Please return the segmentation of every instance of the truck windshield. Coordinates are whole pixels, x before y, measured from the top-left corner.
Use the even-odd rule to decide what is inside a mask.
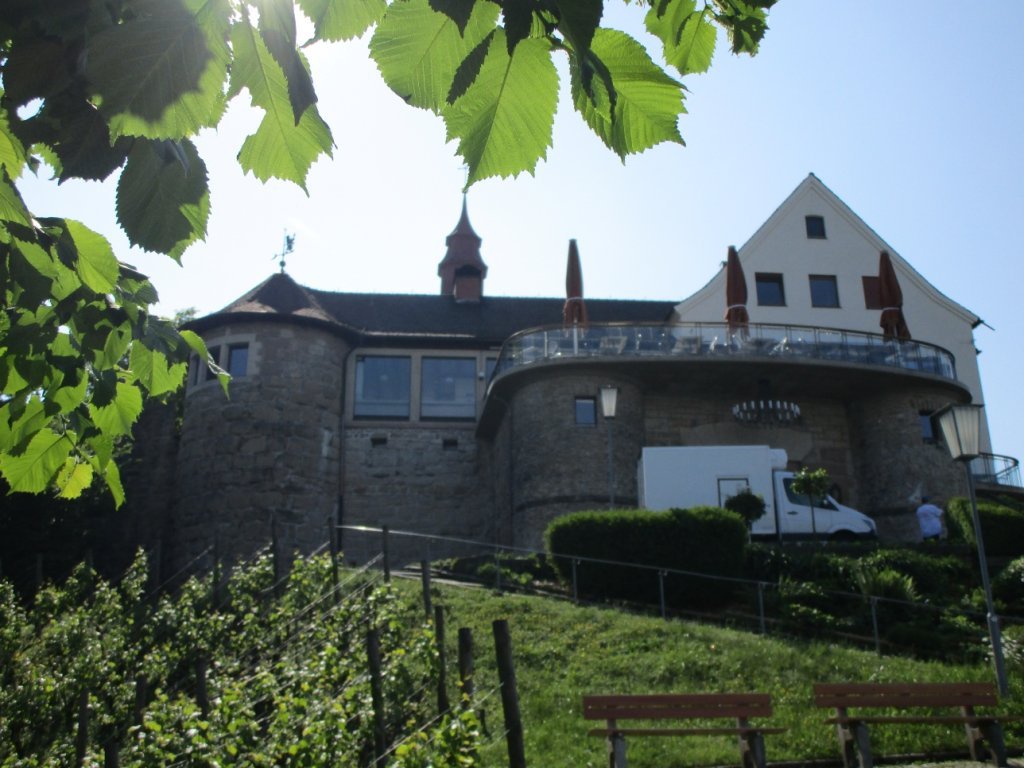
[[[809,498],[806,494],[799,494],[793,491],[791,487],[793,481],[792,478],[784,478],[783,482],[786,494],[788,499],[792,504],[802,506],[811,506]],[[813,506],[818,509],[832,510],[836,509],[835,505],[826,497],[822,497],[814,500]]]

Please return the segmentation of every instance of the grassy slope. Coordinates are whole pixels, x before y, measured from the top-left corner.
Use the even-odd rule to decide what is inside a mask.
[[[816,681],[886,681],[991,680],[990,667],[937,664],[876,655],[824,643],[788,641],[687,622],[670,622],[541,598],[510,595],[498,596],[481,589],[435,586],[435,601],[446,607],[446,630],[450,676],[455,680],[457,628],[470,627],[475,638],[478,694],[492,693],[484,705],[492,740],[484,754],[486,766],[507,766],[494,662],[492,621],[507,618],[511,629],[528,764],[540,768],[576,768],[606,765],[603,740],[585,734],[589,725],[579,715],[583,693],[770,691],[776,706],[772,724],[790,728],[786,734],[766,737],[769,761],[839,758],[833,731],[822,722],[827,713],[813,708],[810,685]],[[670,768],[686,765],[738,764],[738,751],[732,738],[634,738],[629,745],[631,765]],[[877,754],[942,753],[965,750],[962,727],[877,728],[872,740]],[[1022,711],[1020,686],[1001,711]],[[1021,745],[1020,731],[1006,736],[1010,748]],[[407,583],[410,597],[415,600],[415,588]]]

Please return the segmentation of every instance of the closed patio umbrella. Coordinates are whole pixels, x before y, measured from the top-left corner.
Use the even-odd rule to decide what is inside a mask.
[[[583,283],[581,265],[576,240],[571,239],[569,245],[566,279],[566,300],[563,311],[563,321],[566,328],[574,326],[585,326],[587,322],[587,312],[583,297]]]
[[[581,266],[577,244],[575,239],[570,239],[569,246],[566,277],[566,299],[563,310],[563,324],[566,329],[572,328],[574,354],[578,353],[578,339],[579,329],[587,325],[587,312],[583,297],[583,283]]]
[[[902,292],[889,255],[885,249],[880,252],[879,273],[879,298],[882,308],[880,323],[884,337],[889,340],[908,340],[912,338],[902,311],[903,301]]]
[[[725,317],[730,335],[739,332],[745,337],[749,322],[749,317],[746,305],[748,297],[745,276],[735,247],[729,246],[726,267],[726,308]]]

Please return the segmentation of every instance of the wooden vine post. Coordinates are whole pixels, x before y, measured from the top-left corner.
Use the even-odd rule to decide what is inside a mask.
[[[509,768],[526,768],[523,732],[517,692],[510,631],[507,620],[495,620],[492,625],[493,629],[506,734]]]

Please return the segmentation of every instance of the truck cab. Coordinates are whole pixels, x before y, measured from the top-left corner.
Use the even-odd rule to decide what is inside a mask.
[[[842,505],[829,495],[815,500],[813,506],[806,495],[796,493],[792,488],[794,473],[775,470],[773,474],[773,491],[778,527],[782,535],[789,538],[817,537],[839,539],[874,538],[877,534],[876,524],[871,518],[852,508]],[[767,519],[771,511],[770,506],[765,515],[754,523],[751,530],[753,536],[775,536],[775,520]]]

